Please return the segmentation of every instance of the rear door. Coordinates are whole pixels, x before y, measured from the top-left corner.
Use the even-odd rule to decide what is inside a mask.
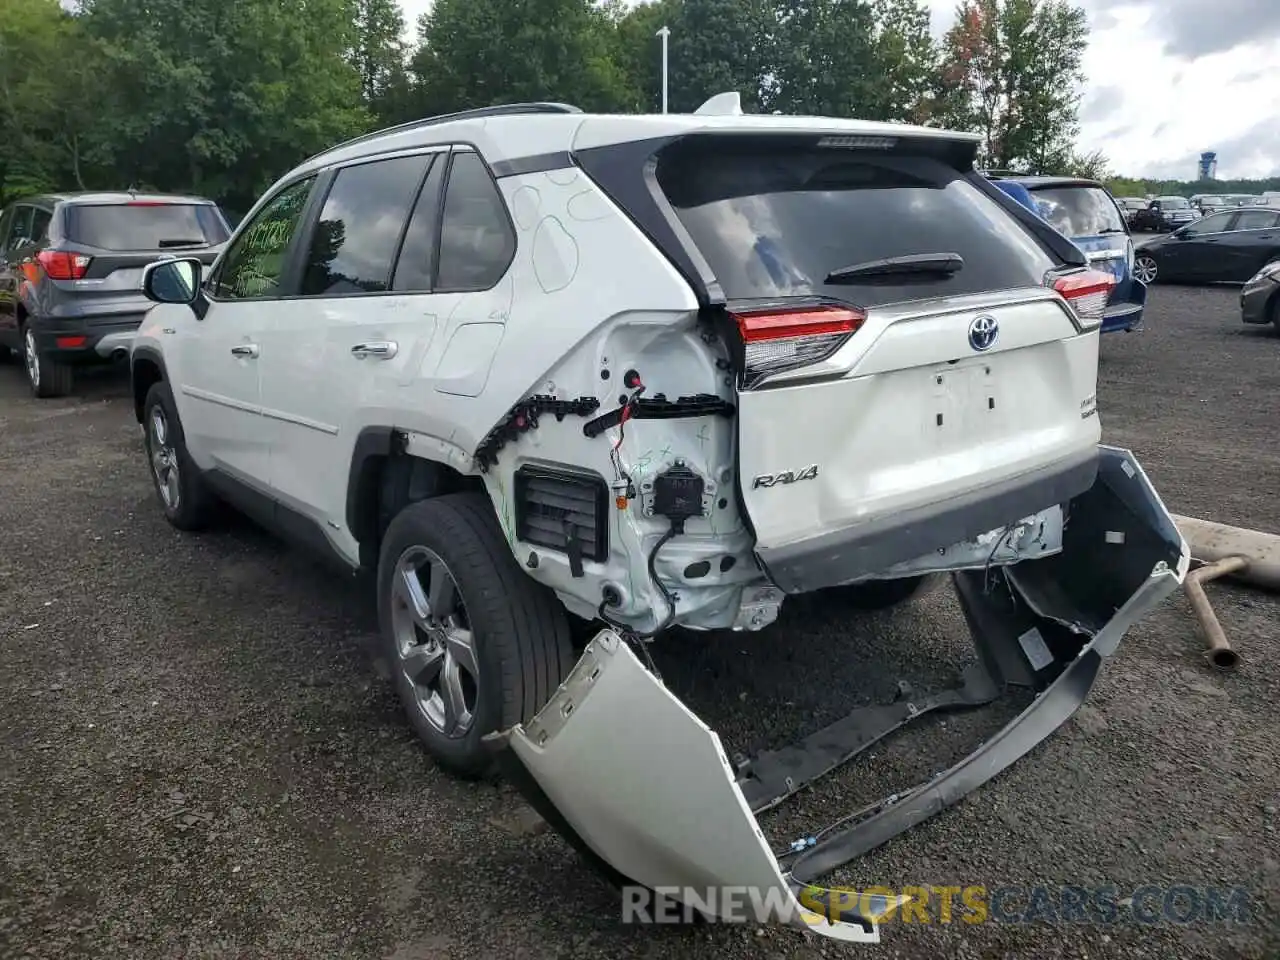
[[[263,410],[272,434],[271,483],[280,503],[311,518],[354,559],[359,549],[346,529],[347,471],[334,465],[349,464],[367,409],[380,406],[379,396],[391,397],[385,408],[421,403],[421,397],[407,390],[419,383],[426,349],[457,301],[456,294],[432,293],[432,275],[438,240],[437,209],[449,154],[444,150],[352,163],[326,175],[322,188],[328,188],[304,248],[298,295],[280,303],[272,328],[264,334],[261,366]]]
[[[1092,454],[1098,437],[1097,418],[1080,413],[1093,401],[1098,335],[1081,332],[1072,313],[1044,282],[1062,263],[970,174],[924,146],[912,152],[757,147],[713,140],[661,160],[656,175],[681,224],[722,288],[744,344],[739,413],[739,483],[762,559],[832,538],[844,541],[915,520],[915,529],[890,535],[855,563],[867,574],[960,539],[909,552],[932,536],[924,511],[973,496],[976,490]],[[887,258],[908,258],[900,271],[875,266]]]
[[[1280,219],[1280,213],[1273,210],[1256,208],[1240,210],[1224,250],[1223,280],[1243,282],[1248,280],[1265,264],[1273,259],[1280,248],[1280,230],[1276,227]]]

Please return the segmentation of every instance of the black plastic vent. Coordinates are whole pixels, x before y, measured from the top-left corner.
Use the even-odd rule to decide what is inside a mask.
[[[514,495],[517,538],[525,542],[595,561],[604,561],[608,555],[608,519],[609,487],[603,478],[597,474],[525,465],[516,471]]]

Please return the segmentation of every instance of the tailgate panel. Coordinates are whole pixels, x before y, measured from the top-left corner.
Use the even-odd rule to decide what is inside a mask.
[[[877,320],[873,311],[863,329],[832,359],[848,366],[848,373],[836,379],[744,391],[740,395],[740,471],[743,499],[753,525],[762,559],[772,550],[849,538],[905,515],[927,525],[931,511],[977,496],[983,491],[1075,460],[1094,449],[1101,433],[1094,411],[1098,334],[1077,334],[1055,301],[984,311],[1002,326],[996,346],[979,355],[966,342],[973,311],[920,319]],[[1022,514],[1000,521],[1014,523]]]

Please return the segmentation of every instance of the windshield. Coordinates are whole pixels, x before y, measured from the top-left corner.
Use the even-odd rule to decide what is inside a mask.
[[[1083,186],[1063,186],[1035,190],[1034,195],[1039,213],[1057,230],[1068,237],[1094,236],[1105,233],[1125,232],[1124,224],[1118,209],[1108,194],[1102,188]]]
[[[130,203],[100,204],[74,204],[67,207],[67,236],[74,242],[111,251],[145,251],[217,244],[227,240],[227,233],[221,218],[212,204],[203,204],[139,201]]]
[[[1180,197],[1162,197],[1160,200],[1162,207],[1166,209],[1188,209],[1190,205],[1187,199]]]

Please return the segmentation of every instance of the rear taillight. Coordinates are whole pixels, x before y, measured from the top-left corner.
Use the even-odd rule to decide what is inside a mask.
[[[85,274],[91,262],[91,256],[58,251],[44,250],[37,254],[36,259],[48,276],[56,280],[72,280],[81,279]]]
[[[1069,304],[1083,329],[1091,329],[1100,325],[1103,320],[1108,299],[1117,281],[1111,273],[1097,270],[1087,269],[1055,277],[1052,281],[1052,286]]]
[[[744,387],[749,387],[766,376],[816,363],[827,358],[847,340],[865,321],[865,312],[854,308],[832,305],[809,305],[801,307],[752,309],[732,311],[731,316],[735,322],[744,347]]]

